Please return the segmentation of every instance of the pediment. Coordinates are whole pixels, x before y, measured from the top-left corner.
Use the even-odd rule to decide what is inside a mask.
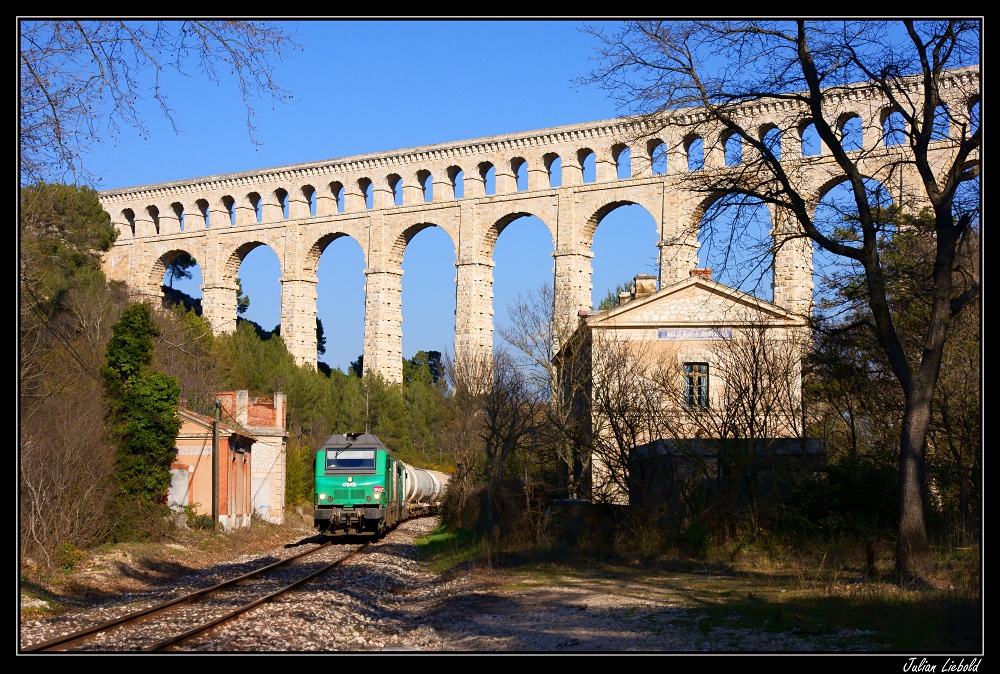
[[[588,324],[593,327],[605,327],[625,325],[657,325],[693,324],[710,325],[741,324],[761,322],[787,324],[801,322],[789,312],[771,303],[717,282],[697,277],[693,277],[661,289],[645,297],[636,299],[609,311],[589,317]]]

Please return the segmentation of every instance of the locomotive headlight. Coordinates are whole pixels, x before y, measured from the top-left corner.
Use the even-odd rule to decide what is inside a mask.
[[[368,495],[370,496],[366,496],[366,500],[367,502],[371,502],[372,500],[372,496]]]
[[[319,500],[322,501],[326,500],[327,499],[327,495],[324,493],[320,493],[319,496]]]
[[[375,493],[373,496],[376,501],[380,500],[380,493]]]
[[[353,482],[353,478],[352,476],[348,476],[347,478],[347,482]]]

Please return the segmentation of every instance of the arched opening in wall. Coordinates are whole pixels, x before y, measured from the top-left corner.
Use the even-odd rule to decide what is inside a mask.
[[[492,195],[496,193],[495,170],[494,165],[488,162],[479,164],[478,169],[480,176],[484,182],[485,195]]]
[[[800,129],[801,147],[800,152],[803,157],[819,155],[821,152],[821,141],[814,122],[810,122]]]
[[[158,234],[160,233],[159,210],[156,206],[147,206],[147,212],[152,222],[154,227],[154,231]]]
[[[411,359],[418,351],[447,353],[452,354],[454,350],[455,332],[455,265],[456,257],[454,244],[446,231],[438,226],[426,225],[412,235],[403,253],[402,302],[402,353],[404,359]]]
[[[178,202],[171,203],[171,208],[179,224],[180,231],[185,231],[185,221],[184,208],[182,204]]]
[[[332,369],[338,369],[345,374],[349,374],[351,364],[363,354],[364,343],[365,295],[365,264],[362,248],[356,240],[346,235],[328,235],[318,245],[325,246],[319,260],[317,271],[317,316],[323,329],[324,344],[321,352],[318,343],[317,360]]]
[[[667,173],[668,169],[668,165],[667,160],[668,156],[666,143],[659,139],[653,139],[647,142],[647,153],[650,161],[651,171],[653,175],[662,175]]]
[[[695,171],[704,168],[704,144],[702,139],[698,136],[690,136],[685,139],[684,148],[687,155],[687,167],[688,171]]]
[[[134,212],[130,209],[124,209],[122,212],[122,216],[128,225],[131,233],[131,237],[135,237],[136,233],[136,229],[135,218]]]
[[[712,279],[767,301],[773,301],[773,261],[771,232],[772,226],[770,213],[766,205],[758,198],[736,194],[728,194],[717,199],[708,206],[699,223],[698,240],[698,268],[712,270]]]
[[[396,174],[392,174],[387,177],[387,183],[393,195],[393,204],[396,206],[403,206],[403,183],[401,177]]]
[[[289,195],[287,191],[282,188],[278,188],[274,194],[277,202],[280,207],[282,215],[282,219],[289,219]]]
[[[371,180],[367,178],[363,178],[358,181],[358,187],[362,195],[366,210],[369,210],[373,208],[373,185]]]
[[[948,107],[940,104],[935,110],[933,124],[931,134],[931,140],[941,140],[950,138],[950,113]]]
[[[850,113],[843,116],[838,120],[838,124],[842,147],[846,151],[854,151],[863,149],[863,142],[862,119],[856,114]]]
[[[616,165],[616,177],[619,179],[627,179],[632,177],[631,153],[629,147],[622,145],[616,145],[612,150]]]
[[[562,165],[561,158],[556,153],[547,153],[543,158],[545,168],[548,173],[550,188],[560,187],[562,183]]]
[[[813,266],[814,300],[817,313],[831,318],[844,310],[843,291],[847,284],[863,282],[863,271],[860,264],[843,256],[836,255],[813,243]],[[813,215],[813,222],[822,234],[835,241],[852,246],[858,246],[860,229],[857,223],[858,205],[849,183],[845,180],[830,187],[822,197]],[[867,177],[864,181],[867,201],[875,213],[887,213],[894,202],[890,189],[873,179]],[[894,234],[894,226],[886,224],[883,240],[889,240]]]
[[[335,209],[334,212],[339,213],[343,213],[345,208],[344,197],[345,189],[341,182],[334,182],[330,183],[330,195],[334,201],[335,205]]]
[[[743,164],[743,146],[742,139],[737,133],[732,133],[727,136],[724,142],[725,166],[736,166]]]
[[[906,127],[905,120],[899,111],[891,111],[884,116],[882,123],[883,140],[886,147],[902,144],[906,141]]]
[[[309,216],[316,216],[316,191],[314,187],[310,185],[306,185],[302,187],[303,197],[307,204]]]
[[[977,175],[974,179],[961,182],[956,189],[952,212],[956,222],[960,219],[968,218],[972,230],[978,240],[981,232],[980,211],[982,201],[981,182],[981,175]],[[978,241],[972,245],[980,246]]]
[[[528,189],[528,162],[522,158],[518,157],[511,160],[511,168],[516,180],[516,191],[524,191]]]
[[[262,200],[259,194],[255,192],[251,192],[247,197],[248,200],[253,209],[255,220],[258,224],[262,222],[263,209]]]
[[[434,197],[433,190],[433,176],[428,170],[421,170],[417,172],[417,179],[422,191],[422,201],[425,203],[431,203]]]
[[[597,215],[599,221],[591,242],[592,261],[592,288],[591,293],[592,309],[617,307],[618,289],[626,290],[631,288],[635,275],[647,274],[659,277],[659,232],[655,219],[643,206],[633,203],[621,202],[607,206]]]
[[[579,164],[582,172],[582,179],[583,183],[590,183],[596,181],[596,156],[594,152],[587,147],[578,151],[577,155]]]
[[[170,305],[180,305],[189,310],[193,309],[197,315],[202,315],[201,299],[202,295],[202,271],[196,259],[186,251],[176,250],[169,253],[161,259],[166,268],[162,281],[162,288],[165,300]]]
[[[209,205],[206,199],[197,199],[196,204],[198,210],[201,215],[204,226],[206,229],[211,226]]]
[[[280,326],[281,314],[281,266],[277,255],[268,245],[258,245],[245,256],[240,265],[238,275],[243,297],[250,300],[241,314],[239,305],[237,311],[237,322],[244,320],[251,322],[260,334],[271,333]]]
[[[464,198],[464,172],[459,166],[453,166],[448,168],[447,175],[452,187],[453,194],[453,198],[456,199]]]
[[[235,226],[236,222],[235,199],[229,195],[222,197],[222,203],[228,215],[230,226]]]
[[[775,125],[770,125],[761,128],[760,133],[760,139],[763,144],[776,159],[781,159],[781,132]]]
[[[523,309],[545,303],[541,289],[547,287],[546,293],[551,296],[553,282],[554,244],[549,229],[541,219],[533,215],[514,215],[502,227],[493,246],[493,340],[494,350],[501,348],[517,356],[523,353],[506,337],[513,337],[512,331],[523,331],[527,317]],[[551,319],[552,306],[540,308],[540,313]]]

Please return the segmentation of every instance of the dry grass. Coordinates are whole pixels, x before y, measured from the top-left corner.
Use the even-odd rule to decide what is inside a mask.
[[[163,584],[193,571],[231,560],[242,555],[264,552],[297,537],[305,538],[313,535],[312,520],[293,513],[282,526],[255,519],[248,528],[226,533],[204,530],[172,528],[162,540],[124,543],[88,551],[70,568],[52,572],[22,557],[20,568],[20,586],[22,598],[22,616],[40,617],[61,613],[66,605],[129,592],[137,592]]]
[[[866,551],[859,542],[841,540],[794,546],[780,540],[732,541],[725,545],[710,544],[693,557],[684,547],[667,547],[650,534],[615,543],[610,553],[606,541],[581,536],[571,544],[547,545],[528,552],[504,555],[493,546],[487,551],[476,539],[441,531],[438,542],[427,547],[436,569],[443,570],[452,565],[486,569],[508,588],[557,584],[633,587],[643,585],[669,592],[671,600],[701,612],[696,620],[701,630],[737,626],[829,638],[846,633],[880,644],[878,652],[982,652],[981,562],[978,550],[937,549],[935,556],[936,574],[925,587],[903,587],[893,581],[893,549],[887,545],[880,546],[874,577],[865,576]]]

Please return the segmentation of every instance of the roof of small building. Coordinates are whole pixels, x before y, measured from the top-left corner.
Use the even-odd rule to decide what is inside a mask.
[[[769,326],[785,328],[805,327],[809,324],[806,319],[772,303],[708,278],[698,272],[687,278],[631,300],[612,309],[579,312],[580,321],[573,334],[607,328],[700,328],[710,330],[722,327],[733,328],[764,323]],[[692,294],[703,296],[705,305],[705,310],[692,313],[689,306]],[[713,316],[712,310],[726,309],[727,316]],[[688,306],[671,308],[671,303],[687,302]],[[553,356],[553,362],[558,362],[563,355],[558,352]],[[577,343],[576,338],[570,338],[565,344]],[[684,318],[677,318],[677,314],[683,314]]]
[[[645,325],[676,324],[750,323],[745,319],[741,321],[736,317],[714,318],[701,314],[685,321],[679,321],[671,319],[657,320],[650,310],[657,304],[669,303],[672,298],[685,294],[690,295],[692,290],[714,299],[719,303],[741,308],[744,313],[753,312],[769,323],[776,323],[790,326],[807,324],[804,319],[770,302],[700,275],[693,275],[683,280],[663,287],[656,291],[607,310],[586,313],[585,322],[590,329],[610,322],[619,327],[640,312],[647,316],[639,321]]]
[[[178,407],[178,413],[183,421],[188,421],[204,428],[210,433],[215,419],[198,413],[183,407]],[[220,435],[233,438],[241,438],[247,440],[252,444],[256,439],[255,437],[224,423],[220,422],[219,427],[219,431]]]
[[[721,453],[737,453],[746,449],[748,443],[753,441],[755,453],[758,457],[769,456],[813,456],[824,455],[827,450],[826,441],[821,438],[759,438],[752,440],[737,438],[665,438],[634,447],[630,453],[630,458],[634,459],[653,456],[685,456],[714,457]]]

